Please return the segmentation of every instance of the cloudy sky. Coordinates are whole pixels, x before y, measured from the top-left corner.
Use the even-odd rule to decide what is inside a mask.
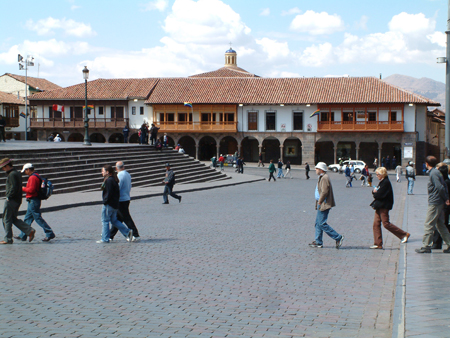
[[[19,6],[4,0],[0,4],[1,17],[0,24],[0,75],[4,73],[26,74],[18,69],[17,54],[34,56],[36,64],[29,69],[28,75],[45,78],[61,86],[67,86],[83,82],[81,70],[86,64],[90,70],[90,79],[104,78],[169,77],[187,76],[220,68],[224,63],[224,52],[231,46],[238,54],[238,66],[258,75],[268,77],[380,76],[386,77],[393,74],[403,74],[419,78],[426,77],[445,82],[445,66],[436,62],[436,57],[445,55],[445,35],[447,16],[447,0],[401,0],[355,1],[317,0],[313,1],[295,0],[142,0],[69,0],[21,1]]]

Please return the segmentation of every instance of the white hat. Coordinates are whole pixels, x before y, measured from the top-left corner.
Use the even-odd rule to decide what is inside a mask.
[[[414,162],[413,161],[409,161],[408,164],[410,165],[414,165]]]
[[[318,162],[320,163],[317,163],[315,167],[316,169],[320,169],[324,171],[325,173],[328,169],[328,168],[326,164],[327,163],[322,162]]]
[[[27,169],[34,168],[34,166],[30,163],[26,163],[23,167],[21,171],[22,173]]]

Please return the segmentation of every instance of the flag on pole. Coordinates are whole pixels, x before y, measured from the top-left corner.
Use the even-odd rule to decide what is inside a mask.
[[[54,104],[53,107],[53,111],[65,112],[64,111],[64,106]]]
[[[88,107],[87,105],[88,109],[94,109],[94,106],[92,105],[88,105]],[[83,106],[83,110],[84,109],[87,107],[85,106]]]
[[[186,106],[192,108],[192,102],[184,102],[184,106]]]
[[[26,117],[25,113],[23,112],[22,111],[19,115],[24,118]]]
[[[317,110],[313,112],[310,116],[310,118],[311,118],[319,114],[320,110],[321,109],[317,109]]]

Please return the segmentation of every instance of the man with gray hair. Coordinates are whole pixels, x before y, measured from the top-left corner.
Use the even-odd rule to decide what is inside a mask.
[[[327,165],[323,162],[318,162],[315,168],[316,173],[318,176],[318,183],[315,190],[316,207],[317,213],[315,225],[315,241],[309,244],[310,247],[319,248],[323,248],[323,242],[322,237],[324,232],[336,242],[335,246],[338,250],[342,245],[344,237],[336,232],[331,226],[327,224],[328,215],[331,208],[335,206],[335,202],[331,183],[329,177],[326,172],[328,171]]]
[[[116,169],[118,174],[120,194],[119,203],[119,207],[117,215],[118,220],[126,224],[128,228],[132,230],[133,232],[132,242],[136,242],[140,240],[140,236],[138,231],[132,218],[129,211],[130,199],[131,201],[130,193],[132,185],[131,182],[131,176],[125,169],[124,163],[121,161],[116,162]],[[113,226],[110,232],[110,242],[114,237],[117,234],[118,230],[117,228]]]

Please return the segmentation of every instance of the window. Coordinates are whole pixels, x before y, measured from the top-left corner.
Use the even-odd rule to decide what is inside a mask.
[[[258,125],[257,121],[258,117],[258,112],[256,111],[249,111],[248,114],[248,130],[258,130]]]
[[[345,121],[350,122],[354,120],[353,116],[353,112],[343,112],[343,121]]]
[[[266,114],[266,130],[276,130],[276,112],[274,111],[267,111]]]
[[[136,108],[134,105],[132,108],[132,115],[136,115]]]
[[[397,112],[395,111],[391,111],[390,116],[391,114],[391,121],[397,121]]]
[[[72,118],[79,119],[83,119],[83,107],[74,107],[74,115],[70,117]],[[55,119],[56,117],[56,111],[55,113]]]
[[[375,120],[376,122],[376,112],[368,112],[368,121],[374,122]]]
[[[140,115],[144,115],[144,107],[140,107]]]
[[[98,107],[98,113],[99,115],[103,115],[104,113],[104,108],[105,107],[102,106]]]
[[[111,118],[122,119],[123,119],[124,115],[124,111],[123,107],[117,106],[115,107],[111,107]]]
[[[219,121],[222,122],[234,122],[234,113],[220,113],[219,116]]]
[[[165,120],[165,114],[164,113],[160,113],[160,120],[159,118],[160,122],[164,122]]]
[[[174,122],[175,120],[175,113],[167,113],[167,121],[170,122]]]
[[[191,122],[192,120],[192,113],[178,113],[178,122],[186,123],[187,122]]]
[[[49,106],[48,109],[48,116],[49,118],[53,118],[53,110],[52,106]],[[73,107],[70,107],[70,112],[72,116],[72,111]]]
[[[211,121],[215,122],[216,120],[216,114],[206,113],[201,113],[201,122],[211,122]]]
[[[328,121],[334,121],[334,112],[328,113],[330,112],[321,112],[320,114],[321,121],[325,122]],[[330,120],[329,118],[330,116]],[[330,114],[332,115],[329,115]]]
[[[303,112],[293,112],[293,130],[303,130]]]

